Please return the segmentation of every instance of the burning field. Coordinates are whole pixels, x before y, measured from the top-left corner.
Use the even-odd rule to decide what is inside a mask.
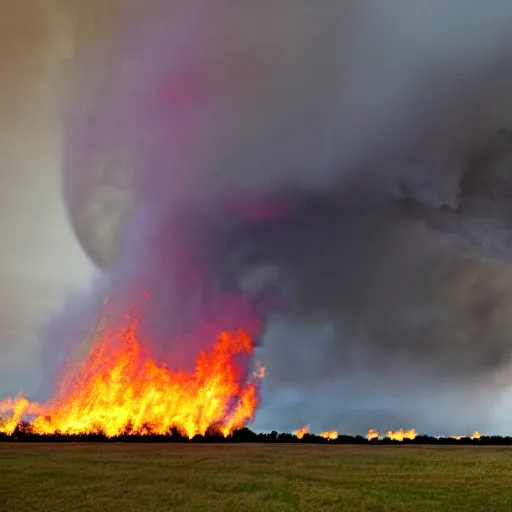
[[[81,360],[67,364],[55,395],[45,404],[35,403],[22,397],[0,401],[0,432],[12,436],[21,421],[30,418],[30,431],[37,435],[76,435],[101,433],[110,438],[123,434],[138,435],[166,435],[173,430],[185,437],[204,436],[207,432],[221,434],[226,437],[253,419],[258,402],[258,385],[264,373],[263,367],[248,376],[245,362],[253,353],[253,338],[256,322],[250,325],[251,331],[242,330],[220,332],[212,339],[208,349],[201,350],[195,358],[193,371],[172,370],[154,360],[140,333],[140,318],[130,311],[124,315],[125,326],[114,328],[107,323],[95,328],[88,352]]]
[[[235,0],[95,1],[86,17],[79,2],[51,1],[36,17],[31,6],[13,9],[13,21],[38,37],[24,48],[16,23],[5,48],[18,48],[29,61],[12,69],[37,90],[64,92],[48,102],[55,106],[56,169],[59,173],[59,217],[93,274],[88,287],[75,290],[73,278],[64,286],[72,297],[37,295],[45,313],[19,318],[6,308],[0,339],[12,339],[5,349],[23,369],[1,367],[0,428],[1,439],[198,440],[384,444],[401,443],[490,444],[489,432],[509,430],[512,338],[511,159],[512,7],[501,0],[466,8],[462,1],[410,2],[334,1],[322,9],[312,0],[292,9],[289,2],[240,2]],[[48,257],[15,268],[10,261],[6,291],[24,272],[30,286],[3,299],[21,312],[34,295],[34,288],[62,278],[59,265],[53,278],[43,275]],[[29,235],[21,213],[8,228],[29,244],[12,252],[38,254],[38,240],[50,245],[52,233]],[[18,55],[5,54],[4,63],[17,62]],[[14,187],[27,193],[33,182]],[[11,127],[6,123],[5,140],[11,141]],[[17,390],[27,376],[26,393]],[[8,90],[21,89],[14,80]],[[0,201],[11,207],[17,200]]]
[[[60,512],[291,511],[338,512],[510,512],[512,508],[512,438],[488,435],[493,432],[510,432],[512,389],[512,7],[510,0],[347,0],[319,1],[161,0],[6,0],[2,6],[0,97],[0,228],[3,248],[0,266],[0,511]]]
[[[36,416],[30,425],[35,434],[83,434],[104,432],[110,438],[126,432],[142,435],[146,433],[165,434],[174,429],[191,438],[198,434],[203,435],[210,429],[215,429],[227,436],[236,428],[240,428],[253,417],[258,400],[256,383],[250,382],[240,384],[236,377],[236,369],[231,358],[242,352],[251,353],[252,348],[250,336],[242,331],[234,333],[221,333],[209,353],[201,353],[197,358],[195,371],[191,374],[170,371],[164,366],[158,366],[151,358],[142,356],[143,350],[137,338],[136,325],[117,335],[121,338],[114,346],[106,339],[101,339],[86,359],[81,364],[77,374],[67,376],[56,397],[47,404],[30,403],[26,398],[8,399],[0,403],[0,411],[8,416],[0,426],[0,432],[12,434],[21,419],[27,416]]]
[[[257,434],[245,427],[254,420],[259,401],[259,388],[265,377],[265,368],[254,363],[255,340],[261,335],[261,323],[255,311],[253,302],[243,295],[226,295],[221,297],[220,309],[199,308],[194,318],[200,320],[190,332],[181,335],[182,346],[198,346],[194,341],[200,335],[202,347],[194,358],[191,370],[169,368],[167,361],[172,361],[174,353],[160,355],[162,361],[158,361],[145,337],[144,320],[154,307],[151,295],[147,289],[139,287],[136,299],[130,302],[122,293],[112,293],[104,300],[88,337],[76,347],[62,368],[55,394],[45,403],[30,401],[26,397],[8,398],[0,402],[0,441],[47,441],[202,442],[222,442],[344,444],[387,444],[391,443],[424,444],[512,444],[512,438],[482,436],[477,430],[471,435],[442,436],[435,437],[418,434],[415,429],[380,432],[371,428],[365,436],[350,436],[332,429],[314,434],[307,425],[289,434],[283,433]],[[218,325],[231,326],[230,330],[218,331]]]
[[[79,359],[71,359],[64,365],[63,374],[53,397],[46,403],[33,402],[22,396],[0,402],[0,440],[13,441],[59,440],[64,441],[86,440],[139,441],[209,441],[281,443],[297,442],[347,444],[403,442],[417,442],[421,444],[446,444],[476,442],[480,444],[511,444],[511,438],[483,438],[477,430],[470,436],[454,436],[438,438],[419,436],[414,429],[389,431],[382,435],[373,428],[364,436],[350,437],[334,430],[313,434],[307,425],[289,434],[255,434],[244,427],[253,420],[259,401],[259,386],[265,375],[265,369],[251,364],[254,349],[253,338],[258,336],[260,325],[248,301],[236,296],[237,321],[244,319],[245,328],[221,332],[215,337],[210,325],[192,332],[190,336],[211,336],[211,342],[194,357],[194,368],[190,371],[169,369],[166,363],[157,363],[144,339],[139,312],[151,297],[144,289],[140,298],[121,315],[106,315],[114,296],[108,297],[83,354]],[[208,317],[203,310],[201,318]],[[224,304],[234,305],[226,300]]]

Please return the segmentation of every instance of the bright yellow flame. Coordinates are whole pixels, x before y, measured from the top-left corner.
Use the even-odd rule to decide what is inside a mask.
[[[472,434],[471,438],[472,440],[481,439],[482,435],[477,431],[476,431]]]
[[[17,426],[25,414],[29,413],[36,414],[40,406],[36,403],[31,403],[24,397],[20,397],[15,400],[9,398],[2,402],[0,402],[0,432],[10,435],[14,432]],[[1,419],[7,414],[9,416],[5,419]]]
[[[405,440],[406,439],[410,440],[414,440],[417,436],[416,430],[412,429],[405,432],[401,429],[395,432],[391,431],[387,431],[386,437],[392,440],[401,442]]]
[[[76,434],[102,432],[110,438],[124,433],[128,427],[133,434],[165,434],[173,428],[190,438],[198,434],[204,435],[210,427],[226,436],[252,419],[258,403],[256,382],[240,383],[243,370],[235,364],[234,356],[241,353],[253,354],[252,340],[245,331],[221,333],[209,352],[203,351],[197,356],[195,372],[171,371],[147,356],[137,338],[137,321],[120,333],[105,328],[82,363],[70,366],[55,397],[47,404],[30,403],[25,397],[0,402],[0,415],[6,417],[0,424],[0,432],[12,434],[22,418],[27,415],[36,415],[31,425],[35,434]]]
[[[368,432],[367,436],[368,440],[378,440],[380,437],[380,433],[374,429],[370,429]]]
[[[302,439],[305,435],[309,433],[309,428],[310,427],[306,426],[298,430],[293,432],[293,436],[294,434],[298,439]]]
[[[334,440],[338,439],[339,435],[338,432],[334,431],[328,431],[320,433],[320,436],[328,440]]]

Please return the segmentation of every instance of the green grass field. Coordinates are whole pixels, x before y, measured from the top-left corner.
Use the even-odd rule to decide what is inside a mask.
[[[91,512],[256,511],[398,511],[411,512],[434,511],[444,512],[455,511],[512,511],[512,449],[497,447],[417,447],[278,445],[231,445],[33,444],[7,444],[0,444],[0,511]]]

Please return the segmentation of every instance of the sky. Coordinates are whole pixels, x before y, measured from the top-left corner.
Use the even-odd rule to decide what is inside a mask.
[[[40,357],[40,328],[47,319],[61,304],[68,292],[75,286],[84,286],[92,267],[81,250],[67,222],[60,194],[60,136],[58,98],[53,86],[55,62],[59,59],[57,43],[50,34],[52,25],[43,12],[41,17],[35,2],[7,2],[3,0],[1,4],[2,14],[0,42],[0,150],[2,157],[0,172],[2,183],[0,190],[0,230],[2,241],[0,252],[0,388],[2,395],[16,393],[22,389],[32,393],[36,391],[41,378]]]
[[[377,428],[419,427],[446,431],[506,428],[512,322],[512,271],[510,267],[508,165],[512,151],[505,135],[494,139],[499,128],[510,126],[511,36],[512,7],[502,0],[398,1],[327,1],[324,5],[304,0],[292,11],[285,0],[271,5],[218,0],[213,8],[204,2],[88,2],[45,2],[3,0],[0,45],[1,223],[0,286],[0,394],[37,393],[43,376],[41,360],[60,359],[67,344],[55,330],[54,317],[76,318],[77,302],[66,300],[90,285],[94,267],[75,236],[97,263],[121,273],[139,260],[121,248],[138,248],[148,232],[145,222],[171,231],[192,248],[220,286],[258,287],[258,283],[278,285],[287,299],[287,315],[268,318],[268,332],[258,352],[268,369],[257,426],[291,430],[306,422],[319,429],[358,430],[372,421]],[[254,209],[270,213],[266,222],[254,222]],[[154,246],[165,253],[171,241],[165,235]],[[135,200],[136,192],[146,197],[141,207]]]
[[[2,157],[0,172],[2,183],[0,190],[0,231],[3,242],[0,252],[0,395],[15,395],[22,389],[28,394],[37,394],[42,378],[42,331],[51,318],[58,313],[68,296],[88,287],[95,272],[93,266],[77,241],[69,222],[62,199],[62,154],[63,114],[73,79],[68,69],[83,50],[91,48],[117,27],[124,14],[114,2],[87,2],[52,0],[48,2],[1,0],[0,5],[0,150]]]

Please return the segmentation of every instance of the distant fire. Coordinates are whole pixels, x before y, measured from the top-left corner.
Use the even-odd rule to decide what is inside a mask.
[[[416,430],[412,429],[405,432],[401,429],[395,432],[391,431],[387,431],[386,437],[392,440],[401,442],[405,440],[406,439],[410,440],[414,440],[417,436]]]
[[[200,352],[195,359],[194,372],[173,371],[162,365],[158,365],[147,353],[139,338],[137,319],[132,319],[124,329],[105,329],[98,333],[85,359],[65,375],[54,398],[46,404],[30,402],[25,398],[8,399],[0,403],[0,432],[11,434],[22,419],[32,417],[31,427],[35,434],[72,434],[103,433],[110,438],[125,433],[140,434],[166,434],[173,428],[189,438],[212,429],[225,436],[252,420],[258,403],[258,385],[264,374],[263,368],[246,378],[244,368],[237,364],[237,355],[253,355],[253,345],[250,335],[242,329],[231,332],[222,332],[212,342],[209,349]]]
[[[188,438],[214,432],[226,437],[252,421],[259,402],[258,389],[266,370],[260,366],[251,374],[247,376],[247,368],[239,359],[240,355],[253,356],[254,350],[251,333],[257,334],[256,321],[241,301],[237,310],[243,324],[249,327],[223,331],[217,334],[195,358],[195,369],[190,372],[169,369],[165,364],[158,364],[149,354],[139,332],[140,320],[136,315],[125,314],[126,326],[113,329],[101,315],[92,331],[91,339],[77,346],[80,362],[69,365],[55,395],[47,404],[32,402],[22,396],[16,399],[8,398],[0,403],[0,433],[12,435],[20,423],[30,418],[30,431],[40,435],[61,433],[65,435],[98,434],[113,437],[125,434],[132,435],[170,434],[173,430]],[[417,439],[417,432],[413,429],[407,430],[387,431],[385,438],[400,442]],[[318,436],[329,441],[338,441],[339,433],[335,430],[321,432]],[[292,432],[300,440],[310,433],[309,425]],[[380,432],[371,428],[366,435],[369,441],[382,439]],[[475,430],[469,439],[478,440],[483,436]],[[225,324],[228,320],[216,316],[216,323]],[[455,440],[468,439],[468,436],[450,436]],[[208,338],[208,329],[201,329],[202,336]],[[104,303],[104,308],[110,301],[110,296]],[[144,290],[143,297],[150,298]]]
[[[406,431],[400,429],[397,431],[388,431],[385,437],[391,440],[396,441],[402,442],[407,439],[408,440],[414,440],[417,436],[417,432],[413,429]],[[374,429],[370,429],[367,434],[368,440],[379,440],[381,437],[380,433]]]
[[[450,439],[459,440],[465,439],[470,438],[468,439],[474,440],[481,439],[482,435],[477,431],[473,431],[475,432],[470,436],[462,435],[453,436],[449,436]]]
[[[339,436],[338,432],[333,430],[334,431],[329,431],[322,432],[318,435],[326,440],[330,440],[332,441],[337,440]],[[305,426],[291,433],[299,439],[303,439],[305,435],[310,433],[310,430],[308,426]]]
[[[339,435],[338,432],[334,431],[330,431],[326,432],[323,432],[319,435],[322,437],[328,440],[334,440],[338,439]]]
[[[368,440],[378,440],[380,437],[380,433],[377,431],[373,429],[370,429],[368,432],[367,436]]]
[[[293,432],[293,436],[294,434],[298,439],[302,439],[305,435],[309,433],[309,428],[310,427],[306,426],[298,430]]]

